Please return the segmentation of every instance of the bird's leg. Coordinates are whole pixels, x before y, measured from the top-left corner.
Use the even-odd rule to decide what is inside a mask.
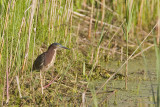
[[[43,87],[44,89],[48,87],[56,80],[59,75],[59,73],[54,79],[50,81],[48,85],[46,85]]]
[[[42,95],[43,93],[43,80],[42,75],[42,71],[40,69],[40,75],[41,83]]]

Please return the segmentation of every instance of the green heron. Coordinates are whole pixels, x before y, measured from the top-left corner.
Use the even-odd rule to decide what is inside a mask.
[[[47,71],[48,70],[54,65],[56,54],[57,49],[61,48],[68,49],[70,48],[65,47],[58,43],[52,43],[48,48],[48,50],[37,57],[35,61],[34,62],[33,67],[33,71],[36,70],[41,71],[39,70],[43,71]]]
[[[41,72],[47,71],[48,70],[54,65],[56,54],[57,49],[61,48],[68,49],[70,48],[65,47],[58,43],[52,43],[48,48],[48,50],[37,57],[35,61],[34,62],[32,71],[33,69],[33,71],[36,70],[40,71],[41,84],[42,90],[42,95],[43,93],[43,89],[42,76]]]

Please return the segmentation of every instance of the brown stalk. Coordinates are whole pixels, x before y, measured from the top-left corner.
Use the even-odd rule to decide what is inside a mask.
[[[49,7],[50,11],[50,15],[48,14],[49,20],[50,24],[49,22],[48,28],[48,32],[49,30],[48,35],[48,39],[51,40],[51,30],[52,28],[51,27],[53,24],[52,18],[53,10],[52,11],[53,0],[48,2],[52,2],[48,4],[50,4]],[[49,18],[49,16],[50,16],[50,17]]]
[[[78,41],[79,43],[79,35],[80,29],[81,27],[79,22],[78,25],[78,26],[76,34],[77,36],[76,43],[79,44]]]
[[[104,9],[105,5],[105,0],[101,0],[102,5],[101,6],[102,17],[101,18],[101,26],[103,26],[103,24],[105,13],[105,7]]]
[[[32,24],[33,18],[35,11],[37,3],[37,0],[33,0],[32,3],[31,11],[30,18],[29,29],[29,33],[27,41],[25,53],[25,57],[23,63],[21,71],[23,75],[24,66],[25,67],[28,56],[29,48],[30,40],[32,29]]]
[[[125,75],[125,88],[127,91],[127,86],[128,74],[128,60],[126,62]],[[127,54],[127,59],[128,59],[128,55]]]
[[[105,5],[102,4],[104,3],[97,0],[94,0],[101,5],[105,6],[103,7],[105,8],[112,13],[117,16],[119,16],[118,13],[115,12],[110,8]],[[105,3],[105,0],[104,1]]]
[[[41,85],[42,95],[43,93],[43,88],[44,90],[43,85],[43,80],[42,71],[40,69],[40,75]]]
[[[88,33],[88,38],[91,38],[92,25],[93,12],[93,7],[94,5],[92,0],[92,7],[90,16],[90,20]]]
[[[79,40],[80,42],[84,42],[89,45],[91,45],[95,47],[97,47],[97,45],[95,44],[91,44],[93,43],[86,42],[83,40]],[[112,50],[108,48],[101,46],[99,47],[102,48],[104,50],[106,50],[110,52],[114,52],[113,48]],[[121,52],[114,51],[116,52],[114,53],[121,54]],[[126,54],[122,53],[122,54],[126,56]]]
[[[73,11],[73,15],[75,15],[87,20],[90,20],[90,17],[80,13],[76,12]],[[121,28],[107,23],[105,22],[103,22],[103,25],[108,26],[112,29],[112,28],[117,30]],[[98,22],[98,24],[101,24],[101,21],[97,20],[92,18],[92,21],[95,22],[93,23]]]
[[[142,18],[143,8],[144,0],[141,1],[140,11],[138,15],[138,25],[141,26],[142,22]]]
[[[121,63],[123,60],[123,47],[121,47]]]
[[[86,6],[86,0],[83,0],[83,5]]]
[[[160,15],[159,13],[158,24],[158,28],[157,41],[157,45],[159,45],[160,40],[159,42],[160,36]]]
[[[152,47],[156,45],[153,44],[143,50],[132,57],[131,59],[133,59],[140,55],[144,52],[151,48]]]
[[[85,96],[86,92],[83,92],[82,95],[82,107],[86,107],[85,100]]]
[[[11,45],[10,54],[10,59],[9,63],[10,61],[8,72],[9,70],[9,74],[10,73],[12,62],[12,57],[13,53],[12,55],[13,49],[13,35],[12,37]],[[12,9],[13,10],[14,10],[15,0],[13,0]],[[13,15],[12,13],[12,15],[11,18]]]
[[[111,42],[113,39],[118,33],[121,29],[118,29],[114,34],[108,43],[106,47],[108,47]],[[119,27],[121,28],[123,25],[125,21],[123,21],[123,22]]]
[[[53,34],[53,29],[54,21],[52,17],[53,17],[54,8],[54,4],[53,0],[51,2],[51,4],[50,17],[49,30],[49,38],[50,40]],[[50,32],[50,30],[51,30],[51,31]]]
[[[110,98],[112,97],[110,96],[113,96],[115,94],[116,90],[115,90],[111,93],[104,99],[97,105],[100,105],[104,103],[102,102],[104,102]]]
[[[16,76],[16,78],[18,89],[20,97],[21,99],[22,97],[20,87],[19,80],[18,76]]]
[[[6,86],[5,88],[6,84],[6,80],[5,82],[6,78],[6,74],[4,78],[4,82],[3,93],[2,102],[2,106],[3,106],[5,94],[5,92]]]
[[[6,102],[8,105],[9,99],[9,75],[8,68],[9,70],[8,65],[8,53],[9,55],[8,50],[8,34],[7,36],[6,44],[7,50],[7,54],[6,67],[6,72],[7,86],[7,91],[6,89],[7,93],[7,98]]]
[[[92,48],[91,54],[92,52],[90,62],[88,63],[92,64],[93,63],[94,53],[94,48]]]
[[[73,9],[73,0],[71,0],[71,11],[68,10],[69,14],[68,20],[70,16],[70,28],[72,28],[73,22],[72,24],[73,20],[73,13],[72,15]],[[70,38],[69,42],[71,45],[71,37],[72,37],[70,32]],[[70,29],[70,31],[71,31],[71,30]]]

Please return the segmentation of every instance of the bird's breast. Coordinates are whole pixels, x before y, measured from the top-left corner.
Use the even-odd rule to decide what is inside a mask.
[[[47,54],[46,53],[46,58],[43,70],[46,71],[50,69],[50,68],[54,66],[55,59],[56,57],[56,50],[54,51],[51,53],[51,52]]]

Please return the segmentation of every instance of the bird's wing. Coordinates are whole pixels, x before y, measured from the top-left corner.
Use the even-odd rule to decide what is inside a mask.
[[[42,69],[43,65],[44,65],[44,61],[46,52],[43,53],[37,57],[35,61],[34,60],[33,68],[33,72],[34,70],[38,70]]]

